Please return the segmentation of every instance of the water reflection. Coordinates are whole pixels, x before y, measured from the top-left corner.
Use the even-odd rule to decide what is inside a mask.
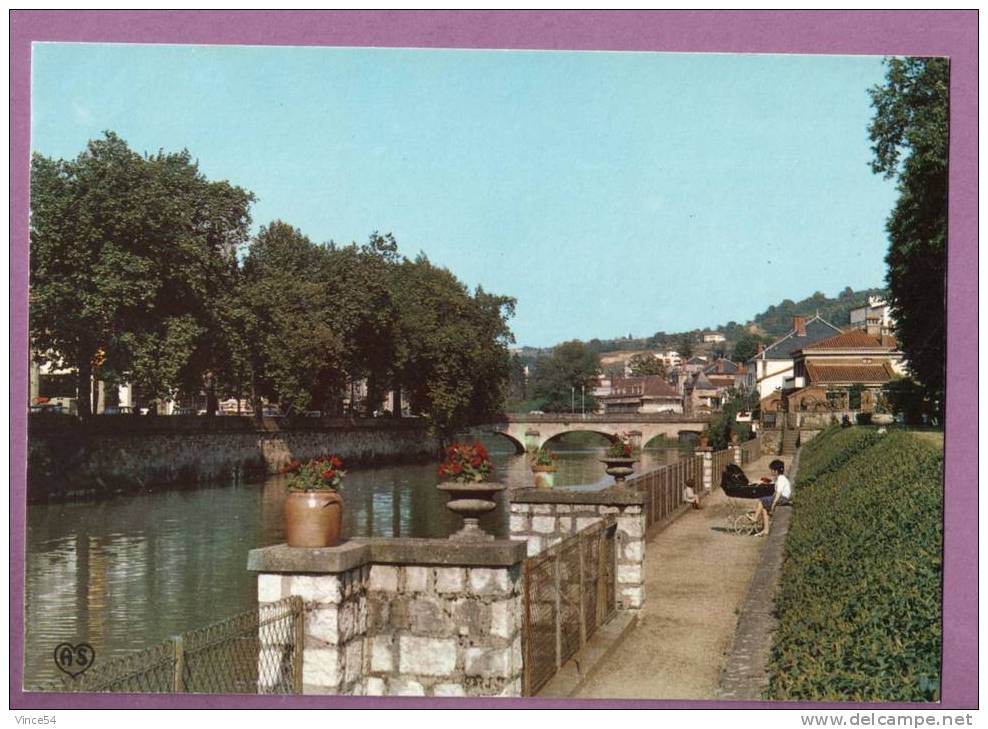
[[[95,502],[29,505],[26,574],[25,686],[30,687],[58,676],[51,654],[56,644],[88,642],[95,648],[97,662],[143,648],[173,635],[232,615],[255,605],[256,577],[245,569],[247,554],[251,548],[283,542],[281,511],[285,492],[284,477],[273,477],[262,483],[181,490]],[[343,487],[345,536],[444,537],[459,528],[459,519],[445,508],[446,495],[438,491],[435,464],[351,469]],[[602,488],[614,482],[603,472],[602,449],[587,448],[580,450],[560,450],[556,488]],[[492,453],[498,479],[512,487],[534,485],[526,458],[502,451]],[[507,513],[502,492],[499,508],[483,517],[481,526],[501,537],[507,534]],[[677,460],[675,449],[644,452],[638,472]]]

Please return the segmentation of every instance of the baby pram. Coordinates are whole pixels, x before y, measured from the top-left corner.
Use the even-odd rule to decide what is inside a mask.
[[[750,483],[744,471],[737,464],[728,464],[723,471],[721,479],[721,487],[727,496],[734,498],[755,499],[767,496],[771,497],[774,493],[774,485],[770,483]]]
[[[761,523],[755,521],[749,506],[743,502],[734,499],[754,499],[774,495],[774,484],[750,483],[747,476],[741,468],[735,464],[728,464],[723,471],[721,479],[721,487],[726,495],[730,497],[728,514],[726,520],[728,529],[739,535],[753,535],[761,531],[762,527]]]

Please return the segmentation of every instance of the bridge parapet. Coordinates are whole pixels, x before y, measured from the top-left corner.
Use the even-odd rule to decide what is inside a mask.
[[[479,426],[506,437],[513,442],[518,452],[532,452],[541,448],[552,438],[571,432],[593,432],[611,440],[619,436],[629,437],[637,448],[645,447],[652,439],[661,436],[677,440],[688,434],[698,434],[704,430],[712,418],[710,414],[690,415],[661,413],[639,414],[628,413],[615,415],[590,415],[556,414],[535,415],[527,414],[508,414],[501,421]]]

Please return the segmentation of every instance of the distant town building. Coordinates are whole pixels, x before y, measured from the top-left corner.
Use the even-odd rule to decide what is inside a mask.
[[[729,389],[741,388],[745,383],[746,374],[739,365],[732,361],[724,358],[718,358],[702,370],[712,384],[724,393]]]
[[[696,414],[719,411],[722,404],[722,391],[701,371],[694,374],[685,384],[684,397],[685,411],[689,414]]]
[[[651,375],[647,376],[615,378],[611,381],[608,394],[601,396],[600,400],[605,414],[624,413],[683,413],[682,400],[674,388],[668,384],[662,376]]]
[[[883,386],[904,372],[904,359],[895,339],[889,335],[873,335],[860,329],[849,330],[806,346],[794,353],[794,374],[785,381],[782,393],[788,411],[814,411],[857,410],[868,412],[873,410]],[[857,393],[852,400],[852,392]]]
[[[895,323],[890,312],[890,305],[882,297],[869,296],[866,305],[852,309],[849,311],[850,327],[856,329],[863,329],[874,336],[893,334]]]
[[[794,317],[791,331],[757,353],[746,365],[746,387],[758,391],[763,411],[774,411],[779,409],[782,400],[781,393],[785,378],[793,376],[794,364],[794,353],[814,343],[841,333],[840,329],[817,315],[809,319],[801,316]]]
[[[726,341],[726,337],[722,334],[715,332],[705,332],[702,336],[702,341],[705,343],[717,343]]]

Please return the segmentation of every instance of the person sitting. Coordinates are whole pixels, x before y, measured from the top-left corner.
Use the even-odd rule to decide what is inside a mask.
[[[692,479],[686,479],[682,495],[684,503],[692,504],[692,508],[698,510],[703,508],[700,502],[699,496],[694,492],[695,481]]]
[[[755,536],[768,536],[770,525],[769,516],[777,505],[791,503],[792,493],[792,484],[784,474],[785,466],[781,460],[775,459],[768,465],[774,475],[774,479],[763,478],[763,482],[774,482],[775,489],[773,496],[765,496],[760,498],[753,516],[753,522],[762,522],[762,530]]]

